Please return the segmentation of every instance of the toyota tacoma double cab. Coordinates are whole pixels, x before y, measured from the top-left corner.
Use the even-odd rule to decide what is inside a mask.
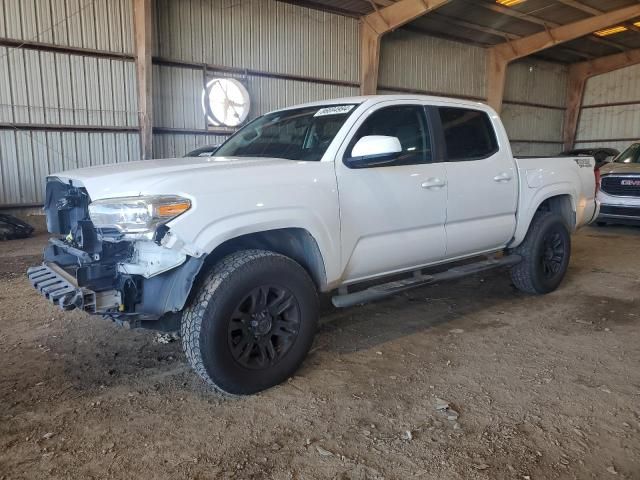
[[[570,257],[570,233],[597,217],[593,158],[513,158],[504,127],[495,111],[481,103],[436,97],[395,95],[346,98],[287,108],[260,116],[236,132],[210,157],[151,160],[92,167],[53,174],[47,178],[45,209],[48,229],[53,235],[44,253],[44,264],[28,269],[29,281],[49,300],[63,309],[78,309],[136,327],[180,328],[184,351],[193,369],[220,394],[250,394],[279,384],[295,372],[311,346],[318,319],[318,293],[332,293],[334,306],[347,308],[415,287],[499,267],[510,268],[513,284],[525,293],[542,294],[555,290],[565,275]]]

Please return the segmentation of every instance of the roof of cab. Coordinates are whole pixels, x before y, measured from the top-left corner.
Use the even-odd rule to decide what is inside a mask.
[[[294,105],[280,109],[274,111],[280,111],[292,109],[326,105],[349,104],[369,104],[369,106],[385,101],[413,101],[442,102],[451,103],[463,106],[486,109],[490,110],[489,106],[479,101],[462,99],[458,98],[412,94],[404,94],[400,95],[374,95],[346,97],[316,101],[302,104]]]

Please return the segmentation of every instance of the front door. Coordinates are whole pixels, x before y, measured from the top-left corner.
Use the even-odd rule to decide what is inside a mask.
[[[354,126],[355,134],[346,146],[342,147],[336,160],[336,166],[340,203],[342,251],[342,261],[345,266],[344,281],[350,282],[406,269],[439,260],[445,255],[445,234],[444,227],[446,216],[447,186],[445,163],[433,163],[432,134],[424,107],[420,102],[399,103],[385,102],[364,113]],[[349,156],[354,145],[361,137],[369,135],[384,135],[398,138],[402,148],[399,158],[391,165],[352,169],[343,164],[343,158]]]

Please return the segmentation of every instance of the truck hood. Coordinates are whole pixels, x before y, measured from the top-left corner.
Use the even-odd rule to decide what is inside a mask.
[[[264,171],[274,172],[273,166],[293,166],[301,162],[282,159],[258,157],[198,157],[194,158],[178,158],[146,160],[90,167],[66,171],[49,175],[67,182],[71,181],[75,185],[85,187],[92,200],[129,196],[163,193],[181,193],[191,182],[205,178],[218,184],[224,182],[224,178],[242,176],[250,168],[252,177],[263,175]],[[181,191],[174,191],[178,184]]]
[[[601,167],[600,171],[601,175],[618,174],[640,174],[640,163],[628,163],[630,164],[612,162],[605,165]]]

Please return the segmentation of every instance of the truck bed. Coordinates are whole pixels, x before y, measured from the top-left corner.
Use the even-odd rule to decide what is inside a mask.
[[[529,225],[528,217],[535,213],[530,210],[546,199],[556,195],[560,192],[570,191],[571,206],[575,213],[575,220],[574,229],[589,223],[594,220],[597,215],[595,174],[594,176],[595,159],[591,157],[544,156],[528,157],[514,157],[518,169],[520,193],[518,212],[518,225]]]

